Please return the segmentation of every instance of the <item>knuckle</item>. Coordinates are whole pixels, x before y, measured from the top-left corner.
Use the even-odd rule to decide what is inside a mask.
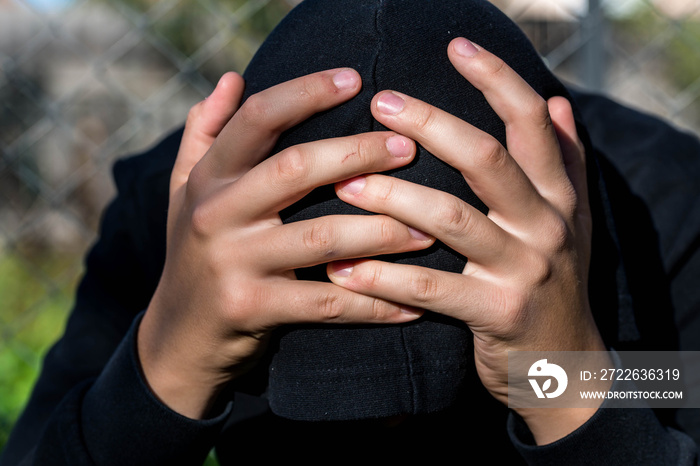
[[[375,196],[378,201],[383,204],[391,204],[396,197],[397,193],[396,190],[396,186],[391,180],[387,180],[388,182],[377,183],[376,190]]]
[[[545,230],[543,236],[545,240],[545,246],[547,250],[557,253],[563,252],[571,246],[572,236],[569,226],[563,218],[557,215],[552,215],[544,225]]]
[[[416,302],[422,305],[434,302],[439,297],[439,289],[438,282],[433,274],[429,272],[422,272],[417,274],[414,274],[409,278],[407,283],[409,290]]]
[[[525,291],[509,289],[510,290],[502,290],[498,298],[498,304],[496,309],[503,313],[500,323],[502,327],[501,331],[509,334],[512,328],[521,327],[527,324],[527,319],[528,315],[527,308],[529,300],[529,296]]]
[[[316,76],[308,76],[300,79],[299,87],[297,93],[300,100],[313,99],[318,95],[322,87],[319,85],[319,81]]]
[[[552,127],[552,121],[548,106],[545,100],[540,95],[535,95],[531,104],[524,107],[523,109],[525,118],[532,122],[542,129],[547,130]]]
[[[579,212],[586,207],[582,202],[578,195],[575,188],[572,183],[568,181],[563,188],[561,196],[562,202],[565,210],[564,210],[567,215],[572,218]]]
[[[421,105],[418,110],[415,114],[414,118],[413,123],[416,129],[421,135],[425,136],[430,133],[430,131],[434,124],[436,117],[436,112],[435,108],[429,105]]]
[[[508,67],[504,60],[494,55],[489,55],[489,59],[483,61],[483,73],[490,79],[500,79],[500,77],[508,68]]]
[[[528,282],[532,284],[525,289],[533,288],[541,286],[550,281],[553,275],[554,266],[551,259],[545,255],[536,253],[532,254],[528,262],[528,267],[527,271],[528,277]]]
[[[377,226],[378,232],[378,237],[381,245],[390,245],[396,242],[397,238],[396,231],[394,227],[394,222],[387,217],[382,217],[376,216],[378,224]]]
[[[207,238],[213,235],[217,223],[218,215],[217,210],[208,202],[200,202],[192,208],[190,216],[190,229],[198,238]]]
[[[385,319],[391,312],[392,308],[388,303],[375,297],[372,301],[371,310],[371,318],[376,321],[381,321]]]
[[[345,302],[337,295],[329,293],[320,294],[316,299],[316,308],[321,318],[326,321],[337,320],[344,315]]]
[[[309,168],[308,162],[300,148],[296,147],[291,147],[276,155],[274,158],[275,163],[274,168],[274,176],[277,182],[284,182],[296,184],[304,180],[308,174]]]
[[[227,292],[224,299],[226,306],[230,313],[231,318],[247,316],[256,314],[258,309],[265,307],[264,300],[264,294],[261,289],[250,282],[244,286],[226,287],[225,289]]]
[[[254,94],[245,101],[237,113],[237,116],[244,127],[258,127],[268,120],[268,115],[271,110],[271,106],[264,97],[259,94]]]
[[[364,167],[371,166],[374,159],[375,150],[375,146],[374,141],[368,138],[364,137],[360,137],[357,142],[356,153],[360,166]]]
[[[332,246],[334,243],[335,234],[331,225],[321,222],[323,223],[315,223],[307,230],[303,233],[303,244],[308,250],[321,251],[325,257],[333,257],[335,252]]]
[[[361,275],[359,276],[358,281],[361,289],[366,290],[372,290],[381,288],[382,273],[382,269],[381,264],[377,263],[371,267],[364,267]]]
[[[493,171],[502,169],[506,162],[506,153],[505,148],[501,145],[499,141],[492,137],[488,136],[482,136],[476,143],[476,148],[473,159],[473,162],[477,169],[481,169]]]
[[[467,206],[464,202],[457,198],[448,195],[445,201],[440,203],[440,207],[436,212],[436,224],[443,235],[448,236],[469,235],[473,228],[474,214]]]
[[[320,105],[324,105],[330,94],[337,92],[337,89],[328,78],[326,73],[316,74],[305,76],[294,81],[289,94],[294,104],[307,108],[316,107]]]

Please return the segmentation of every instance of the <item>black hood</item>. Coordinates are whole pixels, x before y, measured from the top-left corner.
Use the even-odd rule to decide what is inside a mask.
[[[505,143],[505,127],[480,93],[453,68],[446,55],[449,41],[462,35],[501,57],[545,98],[568,93],[562,84],[551,74],[521,30],[489,2],[473,0],[306,0],[293,10],[266,40],[244,73],[247,96],[296,77],[331,68],[350,67],[360,72],[363,82],[362,92],[350,101],[314,117],[282,135],[274,151],[313,140],[384,130],[370,115],[370,100],[379,90],[391,89],[406,93],[460,117]],[[459,397],[481,388],[475,374],[471,332],[463,323],[429,312],[417,322],[396,326],[318,326],[290,327],[280,330],[271,349],[268,396],[272,410],[280,416],[300,420],[347,420],[435,412],[447,408]],[[393,172],[394,176],[452,193],[486,212],[486,206],[474,195],[461,174],[420,147],[415,162]],[[330,214],[367,213],[340,201],[330,186],[319,189],[281,214],[285,223]],[[427,250],[384,259],[429,267],[460,273],[467,259],[439,243]],[[327,281],[325,266],[296,271],[299,279]],[[615,299],[615,271],[597,271],[601,282],[612,279],[607,298]],[[601,244],[612,244],[606,234]],[[593,203],[601,202],[593,192]]]

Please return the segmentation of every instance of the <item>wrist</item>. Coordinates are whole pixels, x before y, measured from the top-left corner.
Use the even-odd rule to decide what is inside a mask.
[[[603,403],[602,399],[596,402],[590,399],[584,406],[579,404],[575,407],[522,408],[514,409],[527,425],[537,445],[545,445],[550,444],[567,436],[581,427],[595,414]],[[588,351],[575,353],[581,355],[585,355],[585,360],[596,367],[608,367],[612,364],[607,351],[597,351],[592,349]],[[596,391],[608,391],[612,382],[601,379],[590,382],[592,389]],[[577,391],[576,381],[570,381],[568,389]],[[576,405],[575,400],[570,403]]]
[[[202,370],[203,365],[197,363],[196,352],[183,343],[173,344],[176,338],[166,339],[162,338],[162,333],[146,312],[139,326],[137,336],[137,355],[144,381],[154,396],[173,411],[192,419],[205,419],[216,401],[219,394],[228,381],[223,372],[216,374]]]

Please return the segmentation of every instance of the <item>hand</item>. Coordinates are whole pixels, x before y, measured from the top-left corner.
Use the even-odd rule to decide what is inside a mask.
[[[223,387],[255,363],[263,350],[269,333],[277,326],[290,323],[332,322],[345,323],[401,323],[420,317],[421,311],[349,291],[334,284],[295,280],[294,269],[342,259],[415,250],[431,246],[433,239],[386,216],[331,216],[283,225],[277,213],[319,186],[334,183],[359,174],[393,169],[409,163],[415,154],[415,144],[407,138],[388,132],[377,132],[299,145],[285,150],[262,162],[282,132],[312,115],[351,98],[360,90],[360,77],[355,71],[338,69],[314,74],[273,87],[250,98],[237,110],[243,89],[242,77],[232,73],[225,75],[211,96],[191,109],[171,179],[166,260],[162,277],[142,321],[138,337],[139,356],[147,382],[156,396],[177,412],[193,418],[204,417]]]
[[[586,188],[584,150],[577,134],[570,104],[563,98],[553,98],[547,103],[503,61],[463,39],[455,39],[447,51],[455,68],[484,94],[489,103],[506,125],[508,151],[491,136],[451,115],[408,96],[392,91],[380,92],[372,102],[372,113],[380,123],[417,141],[436,156],[461,171],[471,188],[490,209],[487,216],[450,194],[383,175],[364,175],[337,185],[338,197],[365,210],[383,213],[436,237],[469,259],[462,274],[372,260],[346,261],[330,264],[327,270],[333,282],[356,292],[445,314],[466,322],[474,333],[475,359],[481,381],[494,397],[507,404],[507,351],[559,350],[564,351],[606,350],[588,307],[587,287],[591,234],[591,218]],[[575,430],[596,410],[565,410],[541,409],[519,411],[539,443],[548,443]]]

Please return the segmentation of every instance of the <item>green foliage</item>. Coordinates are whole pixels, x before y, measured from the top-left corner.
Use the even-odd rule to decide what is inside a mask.
[[[656,49],[651,52],[653,58],[658,61],[664,76],[679,92],[696,82],[700,76],[700,20],[696,18],[686,18],[676,19],[667,17],[658,12],[650,4],[646,4],[637,10],[634,14],[619,20],[613,21],[616,43],[632,56],[648,46]]]
[[[212,451],[203,464],[203,466],[219,466],[219,463],[213,451]]]
[[[74,256],[46,253],[30,259],[15,252],[4,252],[0,250],[0,377],[0,451],[6,442],[11,428],[27,400],[40,370],[41,360],[50,346],[61,334],[72,300],[71,294],[77,279],[77,271],[66,278],[65,272],[80,259]],[[49,282],[62,282],[61,288],[54,288]],[[38,279],[39,274],[47,277],[46,281]]]
[[[669,52],[667,56],[667,63],[671,77],[674,83],[679,90],[683,90],[695,83],[700,77],[700,22],[694,21],[677,24],[678,30],[678,34],[674,36],[669,45]]]

